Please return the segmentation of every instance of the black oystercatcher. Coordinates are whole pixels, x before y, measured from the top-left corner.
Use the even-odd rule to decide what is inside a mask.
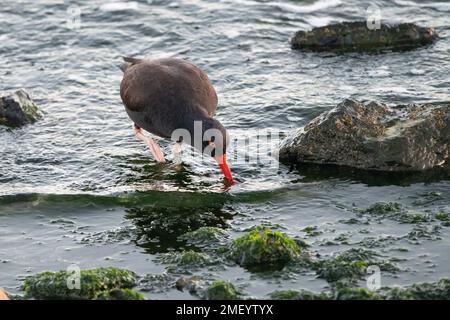
[[[170,58],[152,60],[128,58],[124,58],[124,63],[120,66],[124,74],[121,84],[120,92],[126,111],[133,122],[136,137],[147,143],[155,159],[159,162],[165,162],[164,154],[157,143],[152,139],[144,135],[142,129],[161,137],[173,139],[176,143],[176,149],[180,150],[181,143],[186,141],[188,136],[190,144],[203,153],[212,156],[217,161],[227,180],[234,182],[231,172],[227,163],[226,148],[229,138],[226,130],[220,122],[213,117],[217,107],[218,100],[215,90],[206,74],[199,68],[186,60]]]

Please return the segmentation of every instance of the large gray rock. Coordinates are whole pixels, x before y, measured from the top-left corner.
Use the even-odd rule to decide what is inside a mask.
[[[19,127],[31,123],[33,123],[42,117],[42,116],[37,106],[33,101],[27,92],[21,89],[8,96],[1,97],[0,102],[0,125],[5,125],[11,127]]]
[[[406,50],[412,49],[432,43],[439,36],[433,28],[421,27],[411,23],[391,24],[393,25],[382,23],[379,29],[368,29],[366,20],[359,22],[346,22],[315,28],[310,31],[298,31],[291,40],[292,49],[301,49],[315,51],[354,52],[376,52]]]
[[[450,160],[450,105],[437,106],[428,104],[399,106],[392,108],[380,103],[373,102],[365,103],[352,100],[346,100],[333,109],[312,120],[309,124],[295,132],[282,141],[279,152],[280,160],[286,163],[310,163],[344,165],[369,170],[394,171],[418,171],[449,164]]]

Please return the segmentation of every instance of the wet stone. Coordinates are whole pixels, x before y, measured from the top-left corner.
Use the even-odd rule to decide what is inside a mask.
[[[315,51],[319,52],[323,51],[340,52],[361,52],[378,53],[388,51],[400,51],[409,50],[424,46],[434,42],[438,38],[438,34],[433,28],[421,27],[411,23],[393,24],[381,23],[380,28],[369,28],[366,21],[358,22],[344,22],[315,28],[310,31],[298,31],[291,40],[291,45],[293,49],[297,49]]]

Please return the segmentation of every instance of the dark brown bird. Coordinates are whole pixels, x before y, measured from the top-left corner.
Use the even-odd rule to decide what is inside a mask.
[[[126,110],[134,125],[136,137],[148,144],[153,155],[158,162],[165,162],[164,155],[158,144],[152,139],[143,134],[142,129],[161,137],[173,139],[176,143],[176,150],[181,150],[181,142],[190,144],[200,151],[215,158],[222,170],[226,178],[230,181],[234,181],[226,159],[226,148],[229,140],[227,131],[219,121],[213,118],[218,102],[217,95],[207,75],[199,68],[186,60],[170,58],[150,60],[129,58],[125,58],[121,68],[124,73],[120,88],[120,94]]]

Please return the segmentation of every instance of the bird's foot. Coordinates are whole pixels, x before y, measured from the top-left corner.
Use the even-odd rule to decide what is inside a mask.
[[[161,162],[165,162],[165,159],[164,154],[161,149],[157,142],[155,142],[152,138],[145,136],[142,129],[135,126],[134,131],[136,138],[144,142],[148,145],[151,152],[156,161]]]

